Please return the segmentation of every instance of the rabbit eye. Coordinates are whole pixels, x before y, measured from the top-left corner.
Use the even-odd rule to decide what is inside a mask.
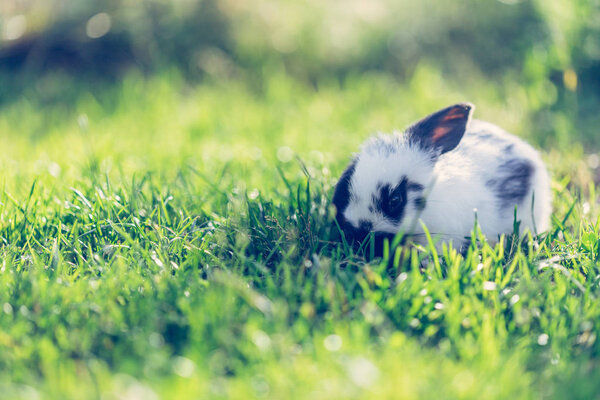
[[[391,214],[397,214],[404,206],[405,200],[405,196],[399,191],[394,191],[397,193],[392,193],[392,195],[389,199],[389,202],[388,207]]]
[[[373,196],[373,201],[375,208],[385,216],[389,220],[395,223],[399,222],[402,218],[407,199],[406,190],[406,179],[404,178],[398,185],[392,186],[388,184],[382,185],[379,188],[379,192],[377,196]]]

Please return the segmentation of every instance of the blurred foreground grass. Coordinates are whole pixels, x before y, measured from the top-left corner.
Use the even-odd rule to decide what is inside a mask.
[[[307,85],[274,69],[260,83],[243,80],[211,81],[192,86],[173,72],[147,79],[131,73],[121,84],[84,93],[67,79],[43,92],[49,96],[22,96],[0,112],[0,167],[3,172],[0,211],[1,264],[0,275],[0,398],[324,398],[596,398],[600,392],[598,354],[600,228],[595,188],[598,161],[573,140],[568,125],[557,124],[553,138],[546,137],[527,121],[521,92],[501,89],[481,79],[468,86],[456,86],[441,79],[436,69],[423,62],[405,84],[374,72],[339,80],[326,78]],[[555,211],[552,232],[530,247],[474,245],[465,259],[449,249],[438,257],[429,249],[413,249],[413,259],[390,270],[376,262],[369,263],[333,242],[329,204],[332,186],[353,151],[373,131],[399,129],[432,110],[465,99],[477,104],[476,116],[497,123],[536,144],[562,142],[562,148],[543,152],[554,177]],[[71,89],[77,92],[72,101],[60,101]]]

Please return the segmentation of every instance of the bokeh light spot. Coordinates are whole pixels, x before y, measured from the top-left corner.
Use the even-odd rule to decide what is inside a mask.
[[[281,146],[277,151],[277,159],[283,163],[286,163],[292,160],[294,153],[292,149],[290,147],[286,146]]]
[[[184,357],[178,356],[174,357],[172,366],[174,372],[178,375],[182,377],[187,378],[191,377],[194,372],[196,368],[195,363],[191,360]]]
[[[323,343],[326,350],[333,352],[339,351],[341,349],[342,345],[342,341],[341,337],[335,334],[331,334],[333,335],[330,335],[325,338]]]
[[[3,39],[9,41],[18,39],[24,35],[27,29],[27,18],[23,15],[16,15],[9,18],[6,23],[4,27],[3,34]]]
[[[350,361],[348,368],[348,372],[352,382],[358,386],[363,388],[367,388],[373,385],[379,376],[379,369],[369,360],[363,357],[359,357]]]
[[[98,13],[93,16],[87,21],[86,28],[86,32],[87,36],[93,39],[99,38],[105,35],[110,31],[112,22],[110,16],[106,13]]]

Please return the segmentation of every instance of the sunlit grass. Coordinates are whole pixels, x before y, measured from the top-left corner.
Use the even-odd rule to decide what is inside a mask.
[[[5,107],[0,115],[0,163],[3,173],[0,213],[1,260],[0,271],[0,397],[29,398],[37,394],[45,398],[377,398],[589,398],[598,395],[599,231],[593,176],[581,158],[579,148],[544,152],[554,176],[555,208],[552,231],[540,239],[522,243],[506,237],[500,245],[474,244],[464,257],[447,248],[436,258],[430,248],[414,248],[396,263],[369,262],[336,242],[329,201],[335,180],[358,145],[371,131],[399,129],[426,113],[453,102],[469,99],[479,105],[477,115],[501,124],[511,110],[491,92],[445,85],[444,96],[432,89],[444,85],[426,65],[406,86],[380,75],[307,86],[278,74],[257,87],[237,81],[190,86],[170,75],[145,80],[131,75],[121,86],[75,96],[76,102],[40,104],[37,96],[24,97]],[[506,126],[537,144],[541,139],[524,123],[509,119]]]

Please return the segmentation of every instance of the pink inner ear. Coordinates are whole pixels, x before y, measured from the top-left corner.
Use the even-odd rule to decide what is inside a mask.
[[[457,107],[448,112],[448,114],[447,114],[443,117],[442,122],[450,121],[456,119],[465,118],[465,116],[464,109],[460,108]]]
[[[451,129],[451,127],[445,126],[439,126],[435,128],[434,127],[433,132],[432,141],[434,142],[446,135]]]

